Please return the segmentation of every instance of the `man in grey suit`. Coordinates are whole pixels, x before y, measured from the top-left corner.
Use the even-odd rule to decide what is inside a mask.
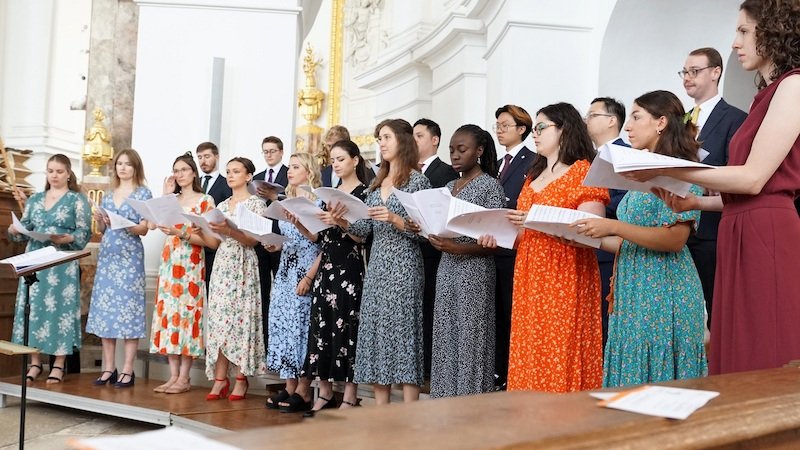
[[[699,48],[689,53],[683,68],[678,74],[682,79],[687,95],[694,100],[694,105],[688,112],[693,123],[697,125],[699,132],[697,138],[702,148],[710,153],[702,162],[720,167],[726,165],[728,160],[728,146],[733,136],[747,116],[745,112],[725,102],[719,93],[719,84],[723,71],[723,61],[718,51],[712,48]],[[703,289],[708,315],[708,325],[711,321],[713,292],[716,263],[716,251],[717,231],[721,214],[717,212],[702,212],[697,232],[689,238],[687,243],[698,271]]]

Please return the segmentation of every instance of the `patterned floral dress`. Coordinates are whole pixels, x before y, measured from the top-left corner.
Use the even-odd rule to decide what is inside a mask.
[[[352,224],[349,231],[355,235],[366,237],[372,232],[373,241],[363,289],[354,381],[358,383],[373,383],[385,385],[400,383],[419,385],[423,384],[423,344],[422,317],[424,282],[423,260],[419,244],[421,237],[412,233],[399,231],[392,224],[365,219]],[[399,200],[392,194],[383,202],[379,188],[369,192],[366,202],[367,206],[385,206],[392,212],[406,218],[407,214]],[[416,171],[412,171],[408,183],[397,188],[407,193],[431,188],[428,178]]]
[[[86,331],[102,338],[134,339],[145,337],[145,286],[144,251],[141,237],[130,232],[127,228],[114,230],[106,226],[100,245],[97,267],[91,299]],[[118,208],[113,199],[113,192],[109,192],[103,198],[100,206],[135,223],[141,222],[141,216],[124,201]],[[152,198],[152,192],[146,187],[140,186],[130,194],[130,198],[137,200],[147,200]]]
[[[205,265],[203,247],[191,244],[177,236],[167,236],[161,255],[154,314],[152,318],[150,352],[168,355],[181,355],[199,357],[204,356],[203,327],[203,311],[206,298],[205,277]],[[183,210],[200,215],[214,208],[213,198],[203,193],[195,206]],[[187,223],[178,225],[178,229],[182,230],[191,226]]]
[[[311,319],[307,356],[303,376],[313,379],[348,382],[353,381],[361,299],[364,276],[363,244],[356,243],[341,228],[335,227],[321,231],[319,235],[321,245],[322,257],[312,290]],[[363,201],[366,197],[365,186],[359,185],[350,193]]]
[[[491,391],[494,385],[495,333],[495,264],[493,256],[443,254],[438,269],[434,313],[431,379],[431,398],[476,394]],[[505,195],[502,187],[496,179],[486,174],[482,174],[467,184],[455,197],[488,208],[502,208],[505,204]],[[474,238],[460,237],[455,240],[461,243],[477,243]],[[446,187],[452,191],[456,181],[451,181]]]
[[[246,377],[266,373],[265,350],[263,338],[260,281],[257,257],[254,248],[245,246],[231,237],[225,237],[216,251],[214,267],[210,280],[208,303],[206,311],[207,335],[206,374],[210,380],[215,378],[214,370],[220,349],[230,362],[238,367]],[[262,216],[266,208],[265,202],[256,196],[251,196],[244,203],[248,210]],[[235,211],[230,211],[230,197],[221,203],[218,208],[221,212],[235,219]]]
[[[71,261],[37,273],[38,281],[30,287],[30,324],[28,345],[39,349],[43,354],[60,355],[69,355],[73,353],[73,348],[81,348],[81,335],[78,261]],[[27,245],[26,252],[37,250],[48,246],[54,246],[59,250],[82,250],[88,242],[91,234],[91,209],[87,200],[83,194],[69,190],[54,204],[46,210],[44,204],[46,192],[37,193],[29,198],[20,221],[25,228],[33,231],[51,234],[71,234],[75,240],[70,244],[56,245],[49,241],[45,242],[30,240]],[[16,303],[13,330],[13,342],[23,344],[25,288],[24,280],[20,277]],[[28,237],[19,235],[8,235],[14,241],[25,241]]]
[[[616,260],[616,274],[614,279],[613,310],[609,316],[609,332],[604,364],[604,387],[623,386],[704,376],[707,367],[704,346],[704,298],[698,274],[688,249],[685,245],[680,252],[661,252],[645,248],[624,240]],[[700,218],[700,211],[675,213],[653,194],[632,191],[627,193],[620,203],[617,213],[620,220],[640,226],[655,227],[671,226],[683,222],[696,223]],[[702,189],[693,185],[692,192],[696,195],[702,195]]]
[[[273,282],[269,308],[267,367],[270,371],[278,372],[280,377],[285,379],[299,378],[305,361],[308,343],[311,302],[311,293],[300,297],[296,293],[297,285],[308,272],[319,252],[319,245],[309,240],[291,223],[284,221],[279,221],[280,232],[290,240],[283,243],[278,271]]]
[[[552,392],[566,392],[600,388],[602,381],[602,339],[599,268],[594,250],[560,243],[557,239],[541,232],[526,229],[519,244],[515,264],[508,385],[508,390],[532,390]],[[609,203],[609,192],[605,189],[587,187],[582,184],[590,165],[587,160],[576,161],[560,178],[553,181],[540,192],[535,192],[526,180],[516,206],[521,210],[527,210],[534,204],[539,204],[574,209],[584,202]]]

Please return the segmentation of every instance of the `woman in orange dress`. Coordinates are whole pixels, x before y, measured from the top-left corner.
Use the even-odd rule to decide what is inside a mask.
[[[523,229],[518,240],[514,279],[511,336],[508,381],[508,390],[531,390],[553,392],[566,392],[600,388],[602,381],[602,339],[599,266],[593,249],[533,230]],[[590,137],[578,111],[571,104],[560,103],[547,106],[538,111],[533,132],[537,153],[519,197],[516,210],[509,212],[508,219],[520,228],[532,205],[537,204],[580,210],[604,217],[604,205],[610,201],[607,189],[583,186],[583,181],[595,153]],[[483,236],[480,242],[488,246],[495,244],[493,237]]]

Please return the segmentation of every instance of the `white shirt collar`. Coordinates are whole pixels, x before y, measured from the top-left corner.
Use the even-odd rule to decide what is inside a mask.
[[[698,105],[700,109],[697,122],[698,131],[702,129],[709,117],[712,112],[721,99],[721,95],[719,93],[713,97]]]
[[[497,161],[502,161],[504,158],[506,154],[511,155],[512,159],[516,157],[516,156],[521,150],[524,146],[524,142],[522,142],[517,145],[509,150],[504,154],[502,155],[497,155],[500,156]]]
[[[604,144],[599,147],[602,147],[604,145],[610,144],[620,139],[620,136],[618,134],[617,136],[608,141]]]
[[[422,164],[423,164],[421,172],[424,173],[428,168],[433,161],[439,157],[436,153],[425,160]]]
[[[280,162],[277,165],[273,166],[267,165],[266,173],[267,172],[268,174],[270,169],[274,170],[273,171],[273,174],[277,174],[280,170],[282,168],[283,164],[284,163]]]

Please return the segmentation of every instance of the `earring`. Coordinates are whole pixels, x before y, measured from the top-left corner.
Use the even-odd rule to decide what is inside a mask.
[[[480,155],[477,159],[477,164],[479,165],[481,164],[481,160]]]
[[[657,130],[657,134],[660,136],[662,134],[662,130],[658,129]]]

